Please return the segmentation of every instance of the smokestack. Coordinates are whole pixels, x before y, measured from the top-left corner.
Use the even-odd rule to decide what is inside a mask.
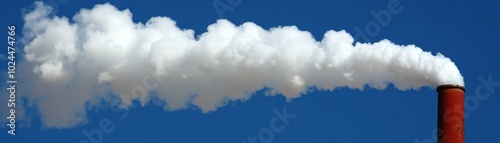
[[[464,97],[465,87],[458,85],[442,85],[436,88],[438,95],[438,143],[464,143]]]

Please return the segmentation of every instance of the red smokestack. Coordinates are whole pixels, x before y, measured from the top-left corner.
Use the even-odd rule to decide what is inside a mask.
[[[438,95],[438,143],[464,143],[464,97],[465,87],[457,85],[442,85],[436,88]]]

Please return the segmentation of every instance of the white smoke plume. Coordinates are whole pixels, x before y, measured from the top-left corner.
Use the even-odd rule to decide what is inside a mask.
[[[266,88],[268,95],[281,95],[290,100],[298,97],[312,89],[329,90],[345,87],[362,90],[367,84],[370,88],[383,89],[392,84],[400,90],[415,89],[422,87],[435,87],[442,84],[453,84],[464,85],[463,78],[454,63],[448,58],[440,54],[434,55],[414,45],[397,45],[387,40],[374,43],[354,43],[353,37],[345,31],[327,31],[321,41],[316,41],[309,32],[300,30],[294,26],[283,26],[265,29],[251,22],[235,25],[227,20],[220,20],[208,26],[207,32],[196,35],[194,31],[177,27],[175,22],[167,17],[153,17],[145,23],[136,23],[132,21],[132,14],[128,9],[120,10],[110,4],[101,4],[89,9],[81,9],[72,19],[51,14],[51,7],[37,1],[33,10],[24,15],[24,58],[19,65],[21,77],[25,79],[20,84],[23,98],[27,99],[26,108],[36,109],[40,114],[43,125],[47,127],[64,128],[72,127],[86,122],[86,109],[104,105],[128,108],[136,101],[141,105],[152,104],[161,106],[168,111],[196,107],[205,112],[213,111],[229,102],[248,100],[253,92]]]

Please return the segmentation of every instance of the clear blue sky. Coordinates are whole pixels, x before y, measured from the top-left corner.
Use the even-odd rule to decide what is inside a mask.
[[[8,136],[6,126],[1,127],[0,142],[19,143],[35,142],[76,143],[88,139],[81,131],[99,129],[99,122],[108,119],[115,128],[108,133],[103,133],[102,142],[172,142],[179,143],[218,142],[239,143],[246,140],[250,136],[256,136],[267,128],[275,116],[273,108],[281,112],[286,105],[287,113],[297,115],[279,132],[273,132],[272,142],[280,143],[299,142],[321,143],[342,142],[354,142],[415,143],[426,140],[431,143],[436,124],[437,112],[437,95],[433,88],[423,88],[418,91],[398,91],[391,86],[383,91],[368,89],[363,91],[347,89],[337,89],[333,91],[315,91],[289,102],[282,96],[268,97],[258,91],[249,101],[233,103],[220,108],[215,112],[205,114],[197,110],[187,110],[167,112],[160,108],[152,105],[131,109],[126,117],[119,119],[124,111],[114,112],[107,108],[92,109],[88,111],[88,124],[68,129],[42,129],[40,122],[34,114],[30,127],[18,127],[16,136]],[[489,89],[478,79],[491,77],[493,81],[500,82],[500,61],[498,41],[500,30],[500,2],[490,0],[481,2],[461,0],[426,1],[420,0],[400,0],[401,13],[391,15],[391,21],[385,26],[380,27],[380,31],[367,39],[355,39],[362,42],[374,42],[384,39],[389,39],[398,44],[415,44],[426,51],[439,52],[452,59],[459,68],[464,77],[467,90],[466,95],[466,112],[469,116],[465,119],[465,141],[473,143],[498,143],[500,131],[500,86],[493,86]],[[236,0],[216,0],[227,5],[232,10],[222,13],[223,17],[238,25],[249,20],[267,29],[275,26],[296,25],[299,29],[310,31],[317,40],[321,40],[326,30],[345,30],[355,36],[355,26],[363,30],[369,21],[376,21],[369,11],[387,10],[388,0],[296,1],[272,0],[244,0],[240,3],[228,3]],[[119,9],[130,9],[135,22],[146,22],[151,16],[166,16],[176,20],[178,27],[192,29],[198,34],[206,31],[206,27],[220,18],[213,5],[214,0],[153,1],[93,0],[88,1],[66,0],[45,0],[59,7],[56,15],[71,17],[81,8],[91,8],[96,4],[109,2]],[[1,28],[14,24],[22,31],[21,8],[32,6],[33,1],[20,1],[8,0],[3,2],[1,16]],[[481,86],[480,94],[490,93],[489,98],[477,98],[476,88]],[[1,106],[6,106],[6,101],[0,101]],[[7,64],[2,64],[2,72]]]

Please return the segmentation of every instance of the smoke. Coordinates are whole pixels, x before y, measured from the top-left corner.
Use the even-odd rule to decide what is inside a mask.
[[[24,15],[24,58],[18,66],[23,79],[20,84],[26,108],[36,109],[40,114],[43,125],[47,127],[66,128],[81,124],[86,121],[86,109],[102,106],[116,106],[129,109],[135,102],[141,105],[154,104],[162,107],[168,111],[197,107],[203,112],[215,111],[229,102],[249,100],[254,91],[267,89],[266,95],[281,95],[290,100],[308,92],[308,90],[331,90],[344,87],[361,90],[366,86],[377,89],[384,89],[390,84],[401,90],[416,89],[423,87],[435,87],[442,84],[453,84],[464,85],[463,78],[453,62],[441,54],[434,55],[414,45],[397,45],[386,39],[375,43],[354,43],[353,37],[345,31],[327,31],[321,41],[316,41],[309,32],[300,30],[294,26],[283,26],[265,29],[249,21],[238,26],[224,19],[208,26],[207,32],[198,35],[192,30],[177,27],[175,22],[167,17],[153,17],[145,23],[133,23],[130,10],[120,10],[110,4],[100,4],[91,9],[81,9],[72,19],[56,16],[51,13],[52,8],[37,1],[33,10]]]

